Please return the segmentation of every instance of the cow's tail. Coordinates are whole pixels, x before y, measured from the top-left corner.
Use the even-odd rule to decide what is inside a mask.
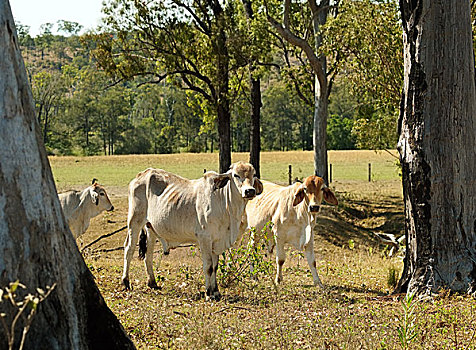
[[[147,249],[147,234],[143,227],[143,229],[141,231],[139,239],[139,258],[140,260],[144,260],[146,255]]]

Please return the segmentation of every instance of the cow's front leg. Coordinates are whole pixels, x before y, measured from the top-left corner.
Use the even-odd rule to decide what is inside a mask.
[[[284,246],[284,242],[280,241],[278,237],[276,244],[276,256],[277,270],[275,280],[276,284],[277,284],[281,283],[283,279],[282,272],[283,266],[286,258],[286,254]]]
[[[313,245],[313,238],[315,237],[311,237],[311,239],[305,248],[305,253],[308,264],[312,274],[313,280],[315,286],[319,286],[321,289],[325,289],[319,277],[317,272],[316,265],[314,250]]]
[[[213,269],[210,278],[210,293],[208,294],[211,299],[217,301],[221,299],[221,293],[219,292],[216,275],[217,273],[218,268],[219,256],[213,253],[211,255],[212,259],[212,263]]]

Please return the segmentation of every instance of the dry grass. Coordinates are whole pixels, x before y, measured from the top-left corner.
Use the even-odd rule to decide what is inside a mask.
[[[340,201],[339,207],[325,207],[316,226],[315,246],[318,271],[327,290],[321,291],[312,286],[312,279],[302,254],[289,250],[284,272],[284,282],[275,290],[270,276],[221,289],[224,298],[219,302],[208,302],[203,298],[204,284],[198,249],[180,248],[163,257],[159,248],[155,255],[155,270],[161,290],[152,290],[146,287],[146,275],[141,261],[135,259],[131,266],[132,291],[124,291],[120,283],[122,268],[122,251],[100,252],[101,249],[121,247],[125,236],[124,231],[99,242],[83,254],[108,305],[118,317],[139,349],[171,348],[176,349],[243,349],[268,348],[293,349],[476,349],[475,333],[476,329],[475,318],[476,302],[470,297],[442,295],[432,303],[417,303],[409,321],[414,321],[416,337],[410,344],[402,344],[397,331],[403,324],[402,296],[392,296],[387,281],[391,271],[401,272],[401,258],[388,258],[384,249],[372,236],[371,231],[402,233],[403,221],[400,184],[396,172],[393,178],[387,178],[370,183],[357,179],[340,179],[331,184]],[[61,173],[62,184],[70,184],[76,187],[86,186],[95,171],[101,171],[101,176],[93,175],[108,186],[116,210],[93,219],[90,228],[82,238],[85,244],[103,234],[111,232],[125,225],[127,213],[126,179],[148,166],[162,167],[189,177],[199,177],[204,168],[211,169],[217,160],[215,155],[168,155],[164,156],[140,156],[80,158],[77,164],[74,157],[51,159],[55,177]],[[287,164],[300,164],[303,175],[308,175],[313,161],[308,152],[290,152],[286,153],[263,153],[262,158],[263,176],[277,181],[282,168],[287,169]],[[363,166],[370,161],[383,169],[391,156],[370,152],[337,152],[329,154],[333,164]],[[233,158],[246,160],[246,155],[239,154]]]

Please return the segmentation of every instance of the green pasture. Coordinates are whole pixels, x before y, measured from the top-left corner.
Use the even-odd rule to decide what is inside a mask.
[[[211,153],[189,154],[139,155],[81,157],[74,156],[60,157],[49,157],[53,173],[58,189],[89,184],[93,178],[97,178],[100,183],[109,186],[125,187],[138,172],[150,167],[161,168],[188,178],[199,178],[205,169],[218,171],[218,153]],[[372,169],[371,181],[399,181],[398,168],[396,164],[395,151],[390,152],[379,152],[364,150],[356,150],[354,151],[329,151],[329,162],[332,166],[332,178],[334,182],[345,181],[368,181],[368,165],[370,162]],[[288,152],[262,152],[261,157],[261,178],[280,183],[288,183],[288,165],[292,165],[292,178],[303,178],[313,173],[313,152],[307,151],[290,151]],[[235,153],[231,156],[233,162],[240,160],[247,162],[250,156],[246,153]]]

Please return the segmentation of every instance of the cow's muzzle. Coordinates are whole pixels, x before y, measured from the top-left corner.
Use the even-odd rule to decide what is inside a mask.
[[[309,211],[312,213],[316,213],[320,211],[320,206],[318,205],[310,205],[309,207]]]
[[[245,189],[244,193],[244,197],[249,199],[250,198],[254,198],[256,195],[256,190],[253,188],[249,188]]]

